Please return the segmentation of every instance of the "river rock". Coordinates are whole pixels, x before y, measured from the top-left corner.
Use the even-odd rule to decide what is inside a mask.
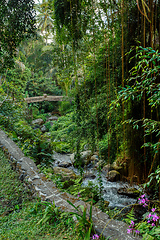
[[[92,155],[91,157],[91,161],[95,161],[93,162],[98,161],[98,155]]]
[[[80,153],[82,159],[86,164],[88,161],[89,159],[90,161],[91,157],[91,151],[89,150],[85,150],[87,151],[84,151]]]
[[[40,130],[44,133],[48,130],[47,129],[45,125],[43,125]]]
[[[85,151],[84,151],[80,153],[81,161],[82,161],[82,165],[86,165],[90,163],[91,159],[91,151],[89,150]],[[74,165],[75,161],[75,153],[74,153],[70,155],[70,159],[73,165]]]
[[[118,194],[124,195],[132,198],[136,198],[140,195],[140,191],[138,189],[134,188],[129,188],[125,187],[127,188],[120,188],[117,190]]]
[[[100,165],[101,169],[104,164],[104,162],[105,161],[101,160],[99,161],[95,164],[95,168],[98,168]]]
[[[121,175],[123,179],[124,177],[124,180],[127,175],[128,177],[128,171],[127,167],[126,162],[120,163],[120,164],[116,161],[111,164],[111,169],[118,171]]]
[[[50,117],[49,117],[47,121],[57,121],[58,119],[58,117],[56,116],[52,116]]]
[[[70,155],[70,159],[72,163],[73,165],[75,161],[74,156],[75,158],[75,153],[74,153]]]
[[[92,173],[85,173],[84,175],[84,179],[85,178],[95,179],[97,177]]]
[[[56,163],[54,164],[59,165],[60,161],[58,160],[54,162]]]
[[[111,169],[111,164],[109,164],[105,165],[102,169],[102,173],[103,171],[105,173],[106,171],[106,173],[110,171]]]
[[[118,171],[122,169],[122,166],[118,165],[116,161],[112,163],[111,168],[114,170]]]
[[[58,167],[68,168],[69,167],[72,165],[70,162],[67,162],[63,161],[65,162],[60,162],[58,165]]]
[[[39,118],[40,119],[36,119],[31,122],[32,125],[42,125],[44,123],[43,119]]]
[[[121,180],[120,179],[120,173],[119,172],[115,170],[112,170],[108,172],[106,176],[107,180],[112,182],[117,181]]]
[[[74,179],[72,180],[76,179],[76,174],[71,170],[66,168],[60,167],[54,167],[53,170],[54,170],[54,174],[61,175],[62,178],[61,181],[69,181],[70,179]]]

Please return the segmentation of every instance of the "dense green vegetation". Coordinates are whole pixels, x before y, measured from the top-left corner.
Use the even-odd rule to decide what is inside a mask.
[[[0,170],[1,174],[0,179],[0,233],[0,239],[20,239],[24,240],[29,239],[77,239],[75,232],[75,228],[73,220],[71,216],[62,214],[57,210],[57,216],[55,216],[55,210],[54,206],[50,205],[53,208],[48,210],[48,214],[51,217],[46,221],[40,223],[44,216],[47,205],[42,205],[40,199],[34,198],[31,193],[24,185],[25,184],[20,182],[18,174],[12,170],[7,158],[5,156],[1,149],[0,152]]]
[[[102,2],[62,2],[49,0],[35,5],[37,24],[37,34],[34,38],[26,39],[20,44],[19,38],[17,42],[18,48],[16,55],[12,54],[12,60],[15,64],[13,69],[6,64],[1,74],[1,83],[0,87],[1,95],[1,124],[9,129],[15,129],[13,125],[22,120],[22,116],[30,123],[28,112],[34,117],[39,114],[53,111],[65,115],[50,129],[55,147],[64,151],[77,152],[77,164],[81,166],[79,154],[87,143],[92,152],[98,151],[100,157],[108,163],[112,163],[119,158],[128,165],[128,175],[131,180],[136,176],[138,182],[145,182],[148,175],[158,167],[159,153],[159,64],[160,56],[158,50],[159,46],[158,42],[159,30],[157,22],[159,21],[159,1],[153,6],[150,0],[145,5],[143,0],[137,6],[136,1],[110,1],[106,3]],[[22,99],[26,97],[40,96],[44,94],[53,95],[65,95],[69,97],[69,102],[56,103],[46,102],[26,105]],[[31,5],[29,5],[32,16],[30,22],[32,29],[32,34],[35,30],[34,24],[34,13]],[[5,53],[0,59],[5,59]]]

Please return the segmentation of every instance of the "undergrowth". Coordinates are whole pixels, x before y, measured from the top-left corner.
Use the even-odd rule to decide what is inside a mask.
[[[80,239],[77,234],[74,222],[72,217],[68,215],[65,215],[59,212],[55,219],[55,211],[47,212],[47,217],[49,216],[51,218],[44,221],[45,213],[51,209],[41,203],[40,199],[33,197],[30,192],[23,184],[19,179],[18,174],[12,170],[7,158],[5,156],[1,149],[0,151],[0,173],[1,171],[0,180],[0,240],[5,239],[11,240],[17,239],[21,240],[44,239],[54,239],[52,240],[61,239]]]

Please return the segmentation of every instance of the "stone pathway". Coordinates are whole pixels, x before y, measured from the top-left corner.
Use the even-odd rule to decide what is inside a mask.
[[[53,182],[48,180],[43,173],[39,173],[39,172],[34,162],[29,158],[24,156],[24,155],[18,146],[0,129],[0,147],[7,153],[11,163],[14,169],[19,172],[20,180],[25,181],[30,189],[34,192],[38,193],[42,200],[53,202],[54,201],[56,205],[63,211],[68,212],[72,212],[76,210],[66,201],[68,200],[76,206],[83,205],[87,207],[89,213],[90,205],[86,203],[67,193],[61,192],[58,190]],[[103,236],[107,238],[108,236],[110,240],[130,240],[134,239],[138,240],[142,238],[127,234],[128,225],[123,222],[118,221],[109,219],[109,216],[97,208],[93,206],[92,216],[94,227],[99,235],[103,231]],[[102,229],[106,226],[105,230]]]

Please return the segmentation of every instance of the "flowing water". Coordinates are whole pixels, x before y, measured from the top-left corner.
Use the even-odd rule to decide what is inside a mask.
[[[118,208],[122,208],[130,204],[134,204],[136,201],[136,199],[125,196],[117,193],[117,190],[120,188],[126,187],[130,187],[128,183],[120,182],[113,182],[107,181],[106,176],[105,178],[106,172],[105,175],[102,171],[101,175],[103,184],[104,191],[103,189],[103,196],[104,200],[109,201],[109,207],[113,208],[117,207]],[[83,181],[83,185],[86,186],[88,183],[88,181],[92,182],[94,185],[98,185],[98,176],[97,171],[95,168],[91,167],[90,168],[84,169],[84,174],[95,175],[95,178],[93,179],[90,177],[85,178]],[[54,152],[53,157],[55,161],[54,164],[55,167],[59,165],[60,163],[64,162],[71,163],[70,156],[70,154],[62,154]],[[77,174],[79,174],[79,171],[75,168],[72,166],[71,166],[67,168],[72,170]],[[138,186],[133,186],[136,187]]]

